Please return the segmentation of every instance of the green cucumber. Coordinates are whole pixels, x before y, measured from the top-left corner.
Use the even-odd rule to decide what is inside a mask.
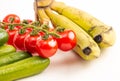
[[[17,51],[19,52],[14,52],[4,55],[0,57],[0,66],[3,66],[17,61],[27,58],[31,56],[29,53],[22,51]]]
[[[3,30],[5,29],[0,28],[0,46],[4,45],[8,40],[8,35],[7,31]]]
[[[37,74],[41,73],[43,71],[47,68],[50,63],[50,60],[47,58],[42,58],[38,56],[34,56],[32,57],[26,58],[26,59],[15,62],[11,64],[9,64],[5,66],[0,67],[0,81],[11,81],[16,80],[27,77]]]
[[[14,46],[5,44],[1,46],[0,47],[0,56],[8,54],[12,52],[15,52],[16,50]]]

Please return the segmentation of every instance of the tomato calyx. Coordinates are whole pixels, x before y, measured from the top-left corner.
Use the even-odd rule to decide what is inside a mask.
[[[41,26],[41,23],[39,21],[35,21],[30,24],[36,26]]]
[[[10,23],[13,23],[15,19],[12,17],[10,17],[9,20]]]
[[[65,30],[65,28],[61,27],[57,27],[56,30],[56,32],[64,32]]]
[[[23,28],[22,28],[21,29],[20,28],[18,32],[19,34],[23,34],[27,31]]]
[[[49,26],[47,24],[43,24],[40,26],[44,29],[49,30]]]
[[[32,20],[28,19],[24,19],[22,22],[22,23],[27,24],[29,24],[33,22]]]
[[[33,29],[30,34],[31,36],[35,36],[38,35],[38,31],[34,29]]]
[[[8,25],[8,29],[10,30],[14,30],[14,28],[15,26],[11,24],[12,25]]]

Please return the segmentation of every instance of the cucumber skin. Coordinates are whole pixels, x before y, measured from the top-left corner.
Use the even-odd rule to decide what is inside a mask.
[[[29,53],[22,51],[17,51],[19,52],[14,52],[4,55],[0,57],[0,66],[3,66],[17,61],[27,58],[31,56]]]
[[[5,44],[1,46],[0,47],[0,56],[8,54],[12,52],[15,52],[16,50],[14,46]]]
[[[32,56],[34,57],[30,57],[25,59],[11,64],[1,67],[0,68],[0,81],[11,81],[16,80],[27,77],[37,74],[41,73],[43,71],[47,68],[50,63],[50,60],[47,58],[42,58],[38,56]]]
[[[0,28],[0,46],[4,45],[8,40],[9,36],[7,32],[8,31],[3,30],[5,29]]]

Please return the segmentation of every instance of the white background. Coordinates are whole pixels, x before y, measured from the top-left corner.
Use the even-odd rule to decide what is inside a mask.
[[[118,0],[58,0],[61,1],[66,2],[66,4],[79,8],[91,14],[95,17],[107,24],[113,27],[114,30],[115,28],[116,34],[116,43],[112,47],[102,50],[101,55],[99,58],[92,61],[85,61],[83,60],[77,55],[73,52],[71,51],[67,52],[63,52],[59,50],[54,56],[49,59],[51,59],[51,63],[47,69],[43,72],[37,75],[23,79],[17,81],[120,81],[120,8]],[[0,0],[0,20],[2,20],[4,16],[10,13],[14,13],[20,16],[21,19],[33,19],[34,21],[34,15],[33,4],[34,0]]]

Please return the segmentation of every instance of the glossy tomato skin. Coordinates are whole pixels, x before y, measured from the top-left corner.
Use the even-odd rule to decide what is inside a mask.
[[[7,15],[3,18],[3,22],[10,23],[16,23],[20,23],[20,17],[18,15],[14,14],[9,14]],[[13,21],[11,22],[11,19],[13,19]]]
[[[23,27],[21,26],[15,26],[15,28],[17,28],[18,30]]]
[[[39,35],[35,35],[31,36],[33,35],[28,35],[25,39],[25,47],[27,51],[34,54],[35,52],[36,54],[36,43],[38,39],[41,39],[41,36]]]
[[[56,39],[58,43],[58,48],[63,51],[67,51],[71,50],[75,47],[76,43],[77,42],[75,33],[71,30],[66,30],[62,32],[57,33],[60,35],[60,38],[56,38]]]
[[[56,52],[58,48],[57,41],[51,37],[49,37],[49,38],[45,40],[43,39],[38,40],[36,44],[36,48],[37,52],[39,55],[40,56],[44,58],[47,58],[53,56]]]
[[[26,32],[22,34],[19,34],[19,32],[17,32],[14,38],[13,42],[15,47],[19,50],[21,50],[26,51],[25,44],[24,45],[25,38],[29,35],[30,31],[28,30],[26,30]]]
[[[15,34],[19,31],[17,30],[19,29],[15,28],[12,30],[11,30],[7,28],[6,30],[9,36],[8,41],[7,43],[14,46],[13,40],[15,36]]]

